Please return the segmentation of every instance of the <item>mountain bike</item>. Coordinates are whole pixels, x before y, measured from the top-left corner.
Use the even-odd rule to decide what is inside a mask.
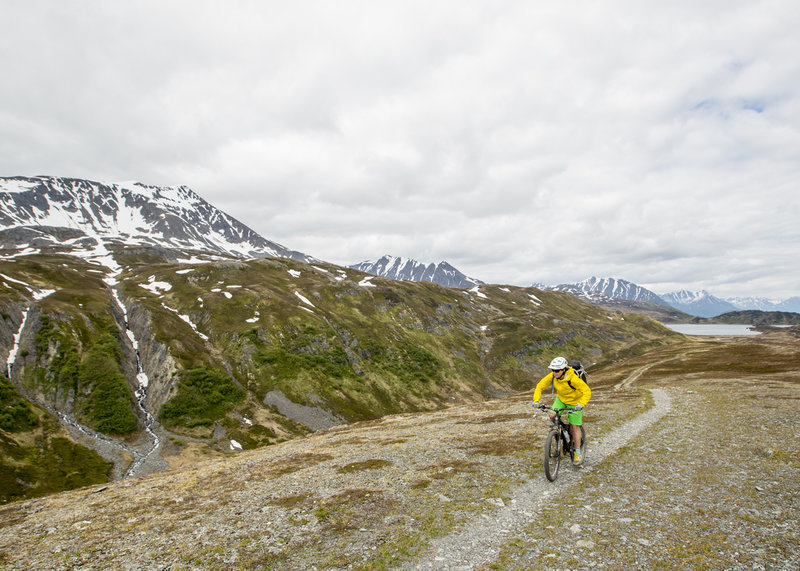
[[[556,413],[556,422],[551,428],[545,441],[544,464],[544,471],[548,480],[552,482],[557,478],[562,455],[569,455],[570,459],[574,460],[574,451],[572,439],[571,428],[567,418],[568,413],[574,408],[554,409],[538,403],[537,408],[547,412],[551,411]],[[586,442],[585,430],[581,424],[581,445],[580,450],[581,458],[585,458]]]

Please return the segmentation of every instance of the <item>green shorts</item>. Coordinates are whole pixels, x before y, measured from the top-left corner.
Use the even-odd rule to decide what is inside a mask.
[[[580,426],[582,425],[582,414],[583,410],[572,412],[568,413],[568,420],[570,424]],[[558,397],[556,397],[553,404],[552,408],[557,410],[567,408],[575,405],[567,405],[561,401]]]

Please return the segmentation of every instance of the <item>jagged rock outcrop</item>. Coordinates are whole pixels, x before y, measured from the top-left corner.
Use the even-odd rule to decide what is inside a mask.
[[[140,304],[128,298],[122,298],[127,308],[128,327],[133,334],[138,344],[138,358],[141,368],[148,380],[145,403],[148,410],[156,417],[161,408],[176,391],[176,374],[178,367],[167,346],[159,342],[155,338],[152,322],[153,317],[149,311]]]

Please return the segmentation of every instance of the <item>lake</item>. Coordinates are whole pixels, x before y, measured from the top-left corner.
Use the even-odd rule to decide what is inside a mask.
[[[761,334],[750,329],[751,325],[731,324],[663,324],[677,332],[687,335],[712,336],[749,336]]]

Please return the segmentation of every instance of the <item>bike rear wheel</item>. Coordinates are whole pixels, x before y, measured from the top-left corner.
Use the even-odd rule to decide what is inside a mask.
[[[548,435],[545,443],[544,466],[545,475],[550,482],[555,481],[559,469],[561,457],[561,439],[558,430],[551,430]]]

